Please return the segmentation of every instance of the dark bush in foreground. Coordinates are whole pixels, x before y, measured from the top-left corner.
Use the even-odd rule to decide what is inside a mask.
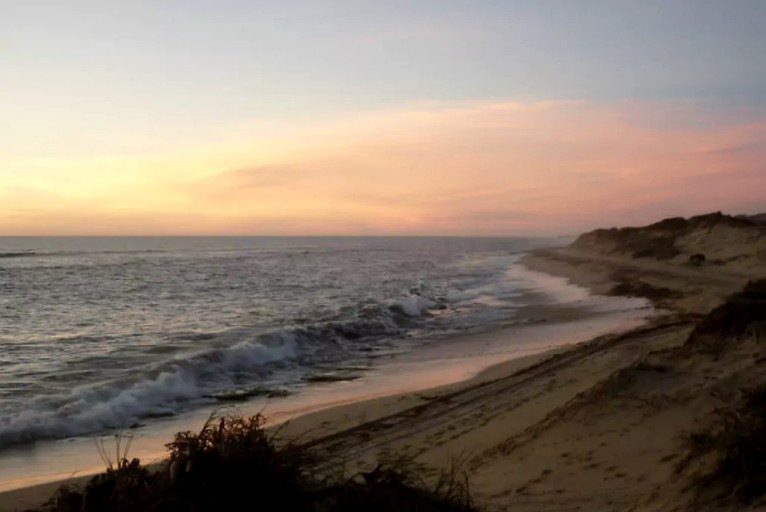
[[[251,495],[256,487],[260,495],[279,497],[287,510],[303,510],[301,494],[306,486],[304,472],[311,468],[311,461],[304,452],[293,445],[277,448],[263,428],[263,419],[260,415],[248,418],[229,416],[210,420],[199,433],[186,432],[177,434],[175,440],[167,446],[170,451],[169,480],[177,500],[186,500],[191,510],[210,510],[223,506],[233,506],[240,502],[243,495]]]
[[[263,416],[243,417],[230,415],[221,417],[211,417],[199,433],[185,432],[177,434],[174,441],[167,445],[170,455],[168,466],[153,472],[142,467],[137,459],[128,462],[125,451],[120,454],[119,443],[116,452],[121,459],[113,466],[110,460],[105,459],[109,466],[106,472],[92,478],[83,489],[60,489],[45,510],[53,512],[96,512],[109,511],[132,512],[156,511],[160,512],[245,510],[307,512],[382,511],[473,511],[467,481],[455,472],[445,473],[436,486],[428,488],[405,463],[381,465],[369,473],[355,475],[351,478],[319,478],[315,473],[315,460],[307,449],[295,444],[277,444],[263,428]]]
[[[703,459],[712,464],[712,468],[695,477],[694,485],[700,495],[713,491],[720,498],[733,496],[742,501],[748,501],[766,496],[766,412],[766,384],[750,390],[742,390],[740,399],[736,404],[715,410],[716,420],[712,427],[690,434],[685,441],[687,453],[676,468],[680,471],[689,466],[692,461]],[[712,461],[705,459],[711,457]]]

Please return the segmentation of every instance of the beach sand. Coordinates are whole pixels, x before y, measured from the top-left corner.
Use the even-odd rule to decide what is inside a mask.
[[[680,435],[707,421],[722,396],[755,379],[763,379],[763,349],[758,343],[742,343],[715,358],[686,347],[686,340],[701,316],[763,271],[745,257],[730,264],[695,268],[685,264],[684,254],[673,260],[638,259],[580,247],[542,250],[525,258],[524,264],[532,269],[565,277],[598,293],[626,292],[626,282],[665,311],[641,326],[579,344],[498,364],[465,381],[431,389],[355,402],[299,416],[282,428],[281,437],[301,439],[320,454],[328,470],[344,467],[346,472],[371,469],[388,454],[409,456],[424,468],[421,473],[426,480],[453,462],[468,473],[477,501],[488,510],[538,511],[599,510],[689,510],[685,476],[674,473],[673,467],[680,454]],[[0,511],[14,510],[39,504],[55,487],[54,483],[0,494]],[[719,503],[695,506],[693,510],[726,509]],[[753,247],[743,245],[739,250],[747,254]]]
[[[745,276],[724,269],[693,269],[668,263],[589,256],[582,251],[559,249],[540,252],[524,261],[530,267],[564,276],[604,294],[619,284],[626,271],[640,276],[647,284],[674,291],[673,298],[657,300],[670,310],[642,327],[607,336],[551,354],[501,364],[464,383],[424,393],[330,410],[298,419],[290,428],[299,433],[301,428],[333,425],[336,432],[313,442],[330,464],[344,464],[351,470],[370,470],[385,453],[406,454],[425,465],[424,476],[457,459],[468,473],[479,501],[489,510],[549,511],[576,510],[688,510],[684,478],[672,470],[680,453],[680,435],[709,420],[710,411],[719,403],[712,392],[731,391],[761,374],[759,345],[745,346],[714,361],[708,355],[685,352],[683,346],[700,316],[746,282]],[[379,418],[342,431],[358,416]],[[401,409],[393,412],[391,400],[400,400]],[[379,407],[390,408],[382,415]]]
[[[426,476],[457,460],[467,472],[479,501],[489,510],[537,511],[592,510],[689,510],[686,478],[673,470],[680,453],[680,435],[710,421],[710,413],[721,401],[713,395],[733,392],[740,386],[763,377],[761,346],[746,343],[716,358],[684,348],[688,336],[701,317],[753,277],[764,277],[756,269],[731,266],[692,268],[679,259],[665,262],[603,255],[579,249],[563,248],[541,251],[523,260],[528,267],[566,277],[599,293],[610,293],[627,279],[646,285],[641,290],[667,311],[644,326],[551,353],[498,365],[459,385],[326,411],[298,419],[290,428],[296,433],[307,427],[323,427],[325,435],[312,443],[332,466],[343,464],[350,470],[370,470],[385,453],[407,454],[423,465]],[[692,507],[696,510],[727,508],[719,503]],[[379,418],[351,426],[358,417]]]

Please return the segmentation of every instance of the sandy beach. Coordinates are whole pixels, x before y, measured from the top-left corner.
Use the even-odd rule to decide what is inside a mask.
[[[385,454],[406,455],[422,466],[424,478],[454,461],[467,473],[478,502],[488,510],[540,511],[589,510],[688,510],[689,497],[685,477],[673,470],[680,453],[679,435],[709,421],[710,413],[723,397],[762,375],[763,348],[756,342],[744,342],[714,356],[690,346],[687,340],[702,316],[754,277],[763,277],[763,239],[760,232],[731,228],[730,239],[723,243],[714,227],[700,233],[694,230],[676,245],[685,247],[674,259],[636,258],[605,250],[602,245],[587,246],[580,240],[568,248],[539,250],[522,260],[528,268],[564,277],[599,294],[622,293],[649,297],[661,311],[642,325],[574,345],[498,363],[466,380],[445,386],[348,403],[295,417],[280,432],[287,439],[298,438],[320,454],[327,468],[344,467],[346,471],[371,470]],[[0,510],[9,511],[39,505],[56,486],[48,484],[0,494]],[[719,265],[691,266],[686,261],[703,246],[708,254],[739,252],[739,256]],[[738,508],[722,503],[709,503],[694,510]]]
[[[689,244],[674,260],[639,259],[581,246],[539,251],[523,261],[531,268],[563,276],[598,293],[612,293],[628,280],[666,312],[639,328],[599,338],[555,353],[499,365],[462,384],[424,393],[326,411],[298,419],[291,427],[297,433],[303,428],[333,425],[337,432],[312,442],[333,463],[351,464],[369,470],[384,452],[407,453],[431,471],[454,460],[462,462],[481,501],[488,510],[688,510],[690,497],[686,477],[673,471],[680,454],[680,435],[710,421],[710,412],[739,387],[764,376],[759,362],[763,349],[755,343],[745,343],[715,357],[687,347],[687,339],[701,317],[752,278],[764,277],[764,267],[757,264],[764,257],[764,240],[759,231],[716,226],[691,231],[678,245]],[[732,263],[694,268],[687,263],[689,255],[702,250],[717,257],[724,253]],[[403,403],[399,411],[388,411],[378,419],[347,429],[349,420],[360,415],[375,416],[382,406],[392,407],[393,399]],[[711,503],[695,505],[695,509],[739,509],[739,504]]]
[[[431,402],[433,397],[492,380],[535,363],[591,338],[593,333],[616,332],[644,323],[646,316],[654,314],[643,299],[589,297],[584,289],[570,286],[564,279],[519,268],[513,271],[540,280],[539,286],[563,304],[550,307],[528,307],[518,312],[520,325],[466,337],[459,335],[443,340],[427,348],[398,355],[362,379],[305,388],[301,393],[283,398],[238,405],[237,410],[246,414],[261,412],[267,416],[269,423],[278,427],[284,439],[314,440]],[[34,467],[0,468],[0,474],[16,478],[3,483],[13,489],[0,493],[0,510],[20,510],[41,505],[62,484],[81,484],[101,468],[92,439],[84,438],[52,445],[46,459],[51,468],[60,468],[57,473],[40,474]],[[162,457],[164,445],[175,431],[184,428],[195,429],[204,422],[208,411],[202,411],[154,430],[150,437],[139,438],[130,453],[147,462]],[[82,468],[71,478],[65,478],[71,471],[64,468]],[[23,452],[15,459],[24,465]]]

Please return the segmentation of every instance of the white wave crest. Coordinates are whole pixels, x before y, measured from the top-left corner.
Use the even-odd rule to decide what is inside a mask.
[[[435,303],[429,299],[420,295],[413,294],[406,297],[394,301],[390,304],[390,308],[395,311],[398,311],[410,317],[422,316],[427,313],[429,309],[434,307]]]
[[[185,360],[177,360],[164,369],[137,381],[104,383],[94,386],[73,388],[69,394],[33,401],[27,409],[0,417],[0,447],[47,438],[63,438],[86,434],[106,429],[127,427],[145,417],[173,414],[181,403],[201,397],[218,386],[226,384],[227,374],[232,371],[251,369],[267,363],[294,358],[296,354],[295,340],[287,334],[281,334],[281,343],[269,346],[253,341],[245,341],[226,349],[212,350],[196,354]]]

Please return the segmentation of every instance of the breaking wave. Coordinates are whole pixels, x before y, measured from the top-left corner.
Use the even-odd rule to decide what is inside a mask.
[[[67,393],[35,399],[23,410],[2,415],[0,419],[0,448],[45,439],[64,438],[95,433],[108,429],[129,427],[147,418],[171,416],[196,404],[210,402],[212,396],[238,386],[260,383],[269,376],[279,364],[307,369],[318,363],[337,360],[356,350],[361,353],[369,350],[379,338],[401,335],[415,318],[426,314],[438,301],[412,294],[384,305],[361,307],[353,319],[286,328],[257,335],[224,348],[202,350],[191,354],[181,354],[136,377],[119,379],[104,383],[76,387]],[[248,337],[246,332],[237,329],[232,333],[197,334],[198,339],[237,338]]]

